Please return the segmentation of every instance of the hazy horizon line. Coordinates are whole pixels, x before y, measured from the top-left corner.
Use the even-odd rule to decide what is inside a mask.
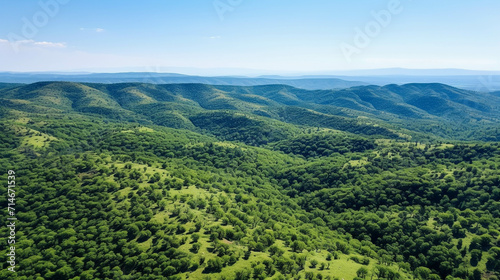
[[[366,68],[342,70],[320,70],[314,71],[276,70],[268,70],[245,68],[221,68],[217,67],[213,68],[175,67],[165,67],[153,69],[143,69],[143,67],[121,67],[120,69],[115,68],[62,70],[56,71],[16,71],[2,70],[0,73],[7,74],[37,74],[68,75],[103,74],[145,73],[166,74],[174,74],[190,76],[247,76],[251,77],[266,76],[311,76],[360,75],[410,75],[442,75],[451,76],[474,75],[500,75],[500,70],[464,69],[466,68],[406,68],[402,67],[380,68]],[[403,73],[394,73],[399,71]],[[433,72],[435,73],[424,73],[426,72]],[[443,72],[437,74],[436,72]]]

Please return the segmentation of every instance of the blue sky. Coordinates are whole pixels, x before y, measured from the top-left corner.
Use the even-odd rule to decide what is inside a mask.
[[[485,70],[500,70],[500,0],[444,0],[440,1],[420,0],[360,0],[354,1],[332,0],[155,0],[142,1],[122,0],[52,0],[22,1],[0,0],[0,71],[86,71],[103,72],[132,71],[183,72],[188,74],[315,73],[331,70],[368,69],[397,67],[410,68],[455,68]]]

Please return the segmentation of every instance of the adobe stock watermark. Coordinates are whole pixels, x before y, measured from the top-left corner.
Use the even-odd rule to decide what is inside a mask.
[[[15,171],[9,170],[7,173],[8,184],[7,193],[7,198],[8,204],[7,211],[8,215],[7,222],[8,222],[7,226],[9,230],[8,239],[7,243],[9,244],[7,250],[7,262],[8,266],[7,269],[11,272],[16,272],[16,220],[17,222],[15,206],[16,207],[15,199],[16,201],[16,182]]]
[[[244,0],[214,0],[213,3],[214,8],[220,20],[220,21],[224,21],[225,17],[225,14],[229,12],[233,12],[236,8],[242,4]]]
[[[48,25],[51,19],[55,17],[60,11],[60,7],[65,5],[71,1],[69,0],[40,0],[38,3],[40,9],[35,12],[31,17],[22,17],[21,20],[23,24],[20,31],[20,34],[12,32],[7,35],[7,38],[10,44],[16,53],[19,51],[19,44],[24,42],[28,42],[34,38],[42,28]]]
[[[401,13],[404,9],[400,0],[390,0],[387,5],[386,8],[379,11],[371,11],[372,20],[366,23],[363,28],[358,27],[354,28],[355,34],[351,43],[341,42],[340,48],[345,58],[350,63],[353,55],[361,54],[363,49],[367,48],[371,44],[372,40],[380,35],[382,31],[390,25],[393,19],[393,17]]]

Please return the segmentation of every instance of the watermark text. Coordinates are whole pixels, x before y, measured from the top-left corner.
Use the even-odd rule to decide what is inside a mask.
[[[8,215],[7,222],[7,227],[9,228],[8,241],[9,247],[7,251],[7,258],[8,270],[15,273],[16,265],[16,249],[15,245],[16,241],[16,221],[17,221],[15,209],[16,205],[15,203],[16,197],[16,181],[15,172],[9,169],[7,179],[8,179],[7,198],[8,203],[7,206],[7,211]]]

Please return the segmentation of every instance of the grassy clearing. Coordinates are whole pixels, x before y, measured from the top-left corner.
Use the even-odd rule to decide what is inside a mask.
[[[153,238],[150,238],[144,242],[140,243],[138,243],[138,245],[139,249],[145,252],[146,251],[150,248],[152,244]]]
[[[46,147],[53,141],[59,140],[57,138],[39,131],[22,126],[13,126],[14,130],[17,135],[22,137],[21,146],[30,146],[34,148],[40,149]],[[29,119],[24,119],[21,121],[29,121]]]
[[[351,160],[345,164],[343,168],[346,168],[349,164],[352,167],[361,167],[367,165],[369,163],[367,159],[365,158],[366,159],[356,160]]]
[[[139,127],[138,130],[140,132],[155,132],[155,130],[151,129],[153,128],[143,127]]]
[[[30,118],[26,117],[22,117],[17,119],[13,122],[15,123],[18,124],[24,124],[22,125],[28,124],[31,120]]]

